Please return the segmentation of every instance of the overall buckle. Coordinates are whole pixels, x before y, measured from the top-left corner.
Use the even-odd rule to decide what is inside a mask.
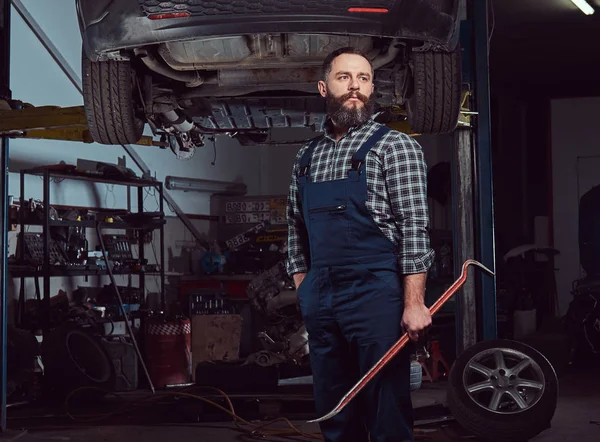
[[[364,163],[365,162],[364,160],[360,160],[352,159],[352,170],[357,171],[360,175],[360,168]]]
[[[299,177],[304,177],[307,173],[310,166],[310,164],[304,166],[302,166],[299,171]]]

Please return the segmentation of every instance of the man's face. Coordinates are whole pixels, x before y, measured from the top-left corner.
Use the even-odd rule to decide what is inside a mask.
[[[373,75],[370,64],[364,57],[354,54],[342,54],[333,60],[331,71],[325,81],[320,81],[318,86],[322,96],[326,98],[327,112],[331,119],[338,125],[348,127],[360,125],[368,120],[373,113],[374,103],[370,98],[374,90]]]

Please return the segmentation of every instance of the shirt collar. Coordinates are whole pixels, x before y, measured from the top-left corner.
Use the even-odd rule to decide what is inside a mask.
[[[353,137],[357,133],[366,128],[371,126],[375,121],[371,118],[361,125],[350,127],[344,137]],[[331,118],[327,117],[323,125],[323,130],[326,137],[332,140],[335,140],[335,137],[333,133],[333,124]]]

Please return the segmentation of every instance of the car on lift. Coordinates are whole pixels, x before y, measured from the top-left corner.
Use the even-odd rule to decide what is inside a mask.
[[[377,118],[385,122],[407,118],[412,131],[423,134],[440,134],[452,132],[458,124],[461,99],[460,15],[464,0],[285,0],[118,0],[75,0],[82,39],[82,70],[85,110],[92,139],[101,144],[135,144],[142,136],[145,124],[179,150],[189,150],[203,145],[204,137],[225,134],[237,138],[242,145],[266,143],[271,128],[301,127],[319,131],[325,118],[325,103],[316,90],[323,60],[333,50],[347,46],[358,47],[370,58],[375,71]]]

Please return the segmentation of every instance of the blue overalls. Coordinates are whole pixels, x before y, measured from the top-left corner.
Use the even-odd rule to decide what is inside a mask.
[[[311,267],[298,289],[299,303],[309,337],[310,358],[313,375],[316,414],[320,416],[329,412],[358,380],[402,336],[401,321],[404,304],[402,286],[398,271],[398,252],[395,246],[378,228],[366,206],[367,188],[364,162],[367,154],[389,129],[382,125],[353,156],[351,168],[346,179],[314,183],[310,181],[310,162],[316,141],[311,144],[301,159],[298,182],[304,220],[308,231]],[[370,442],[413,442],[413,412],[410,391],[410,357],[408,350],[402,352],[388,364],[378,376],[337,416],[320,424],[325,442],[367,442],[370,438]]]

